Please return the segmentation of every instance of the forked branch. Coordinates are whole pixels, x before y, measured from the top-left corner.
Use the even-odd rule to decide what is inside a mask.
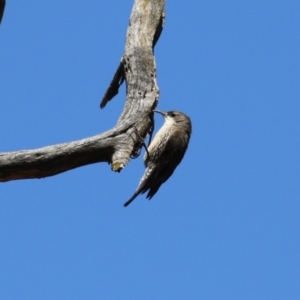
[[[153,48],[161,33],[165,16],[164,11],[165,0],[135,0],[127,32],[125,51],[120,64],[101,102],[101,109],[118,93],[119,86],[125,81],[127,94],[124,109],[115,127],[105,133],[73,142],[55,145],[33,150],[24,150],[16,152],[0,153],[0,181],[4,182],[11,180],[33,178],[41,178],[58,174],[75,168],[94,163],[103,162],[109,162],[113,171],[121,171],[129,161],[132,154],[137,152],[137,148],[141,146],[140,138],[133,139],[135,129],[144,139],[152,128],[152,110],[156,107],[159,96],[159,91],[156,81],[156,69]]]

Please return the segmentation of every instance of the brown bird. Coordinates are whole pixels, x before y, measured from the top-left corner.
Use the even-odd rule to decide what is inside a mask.
[[[157,133],[148,148],[148,153],[146,152],[144,157],[144,161],[146,169],[137,189],[133,195],[124,205],[126,208],[140,193],[144,193],[148,191],[147,198],[150,200],[155,194],[163,183],[167,181],[181,161],[187,149],[192,129],[190,118],[181,112],[175,111],[164,112],[156,110],[153,111],[156,112],[164,116],[165,121],[163,125]]]

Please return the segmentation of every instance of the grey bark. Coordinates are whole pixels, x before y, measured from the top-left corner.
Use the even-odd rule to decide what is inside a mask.
[[[82,166],[99,162],[109,162],[113,171],[120,172],[126,165],[132,156],[136,156],[141,146],[141,137],[145,138],[153,126],[153,115],[152,110],[156,107],[159,96],[159,91],[156,81],[156,69],[153,48],[159,37],[163,26],[165,0],[135,0],[127,32],[125,51],[118,68],[99,106],[102,108],[118,93],[118,89],[125,79],[127,95],[124,109],[115,127],[102,134],[76,141],[45,147],[38,149],[4,153],[0,153],[0,181],[5,182],[10,180],[34,178],[41,178],[58,174]]]

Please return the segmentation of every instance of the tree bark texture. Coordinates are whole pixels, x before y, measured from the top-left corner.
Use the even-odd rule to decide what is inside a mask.
[[[165,16],[164,10],[165,0],[135,0],[127,32],[125,51],[117,70],[99,106],[103,109],[107,104],[118,92],[119,87],[125,80],[126,84],[126,100],[124,109],[115,127],[105,133],[73,142],[49,146],[38,149],[4,153],[0,153],[0,181],[4,182],[17,179],[40,178],[51,176],[82,166],[99,162],[109,162],[113,171],[119,172],[124,168],[131,158],[138,155],[144,139],[153,129],[153,110],[157,104],[159,96],[159,91],[156,80],[156,68],[153,50],[162,30]]]

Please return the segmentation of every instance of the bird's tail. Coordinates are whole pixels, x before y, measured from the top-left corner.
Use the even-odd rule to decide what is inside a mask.
[[[124,207],[126,207],[138,196],[140,192],[138,191],[136,191],[133,195],[124,205]]]
[[[152,170],[150,169],[149,168],[148,166],[141,180],[140,181],[139,185],[137,189],[130,199],[123,205],[126,207],[141,193],[145,193],[149,188],[148,185],[150,181],[151,183],[151,177],[150,175],[149,177],[149,172]],[[150,174],[151,176],[151,172]]]

